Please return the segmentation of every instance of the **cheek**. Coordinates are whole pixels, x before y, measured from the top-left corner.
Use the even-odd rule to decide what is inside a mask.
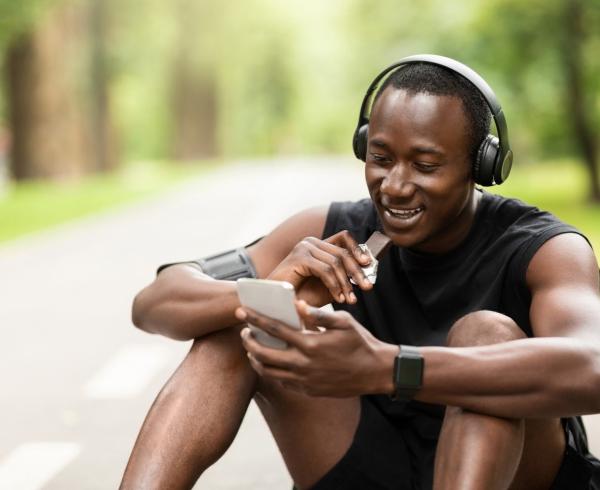
[[[384,175],[380,169],[374,169],[370,164],[365,164],[364,174],[367,187],[371,195],[376,192],[380,185],[384,177]]]

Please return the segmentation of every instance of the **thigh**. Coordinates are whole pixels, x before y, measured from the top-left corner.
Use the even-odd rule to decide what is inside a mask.
[[[522,457],[510,490],[547,490],[551,488],[563,463],[566,452],[566,443],[565,432],[560,419],[526,419],[525,424],[525,433]]]
[[[353,400],[351,405],[344,407],[348,416],[345,423],[339,424],[339,412],[329,410],[335,406],[329,404],[329,399],[314,399],[305,404],[298,400],[297,410],[302,410],[302,404],[311,416],[301,419],[301,423],[278,416],[272,417],[272,423],[286,423],[280,430],[289,429],[277,442],[282,448],[281,443],[288,444],[292,447],[282,451],[298,490],[395,490],[412,488],[412,464],[409,450],[404,439],[402,429],[391,422],[368,397]],[[314,401],[318,404],[324,402],[313,415]],[[258,403],[264,407],[269,401],[263,397]],[[340,431],[345,435],[339,439]],[[268,410],[274,410],[271,405]]]
[[[298,487],[303,489],[311,486],[333,467],[347,451],[351,444],[359,422],[361,410],[359,398],[341,398],[311,397],[295,391],[283,388],[280,384],[259,378],[256,392],[254,398],[262,413],[273,435],[292,478]]]

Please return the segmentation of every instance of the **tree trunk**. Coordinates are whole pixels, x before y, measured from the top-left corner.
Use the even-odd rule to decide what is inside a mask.
[[[570,119],[574,134],[589,174],[589,198],[595,202],[600,202],[600,181],[599,177],[597,147],[593,128],[586,110],[587,106],[585,99],[585,93],[581,47],[585,37],[583,26],[583,16],[581,0],[566,0],[565,18],[566,36],[563,52],[563,62],[566,70],[567,92],[567,114]]]
[[[215,48],[203,44],[199,45],[197,20],[195,14],[200,13],[193,9],[193,3],[188,0],[179,0],[175,5],[177,9],[178,35],[175,48],[177,53],[174,62],[172,84],[173,124],[173,157],[179,160],[190,160],[215,156],[217,152],[217,88],[215,78],[215,68],[210,57],[206,58],[206,52]]]
[[[69,9],[61,9],[52,13],[40,28],[15,40],[7,50],[5,68],[8,112],[13,139],[10,158],[11,175],[16,179],[72,177],[84,173],[89,164],[84,156],[85,131],[82,124],[84,119],[76,104],[77,92],[69,76],[69,46],[75,44],[73,24],[79,21]]]
[[[112,123],[110,102],[109,81],[110,76],[108,67],[106,46],[108,33],[108,16],[106,0],[91,0],[89,17],[91,40],[91,74],[92,78],[91,85],[91,154],[94,161],[94,169],[99,172],[109,171],[117,167],[117,149],[115,133]]]

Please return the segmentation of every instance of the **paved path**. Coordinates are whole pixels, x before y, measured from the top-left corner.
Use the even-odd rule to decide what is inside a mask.
[[[152,280],[155,267],[163,262],[198,257],[251,241],[297,210],[338,199],[354,199],[366,195],[361,165],[329,159],[295,160],[282,162],[232,166],[187,183],[161,197],[15,241],[0,248],[0,327],[2,332],[0,383],[0,489],[15,490],[56,489],[116,489],[135,437],[153,398],[187,351],[188,345],[141,333],[130,325],[130,303],[135,292]],[[197,489],[290,489],[290,482],[273,441],[253,403],[236,440],[224,458],[207,472]],[[596,452],[600,454],[600,424],[595,417],[589,423]]]

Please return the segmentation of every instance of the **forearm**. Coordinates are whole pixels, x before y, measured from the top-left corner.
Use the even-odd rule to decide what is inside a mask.
[[[477,412],[506,417],[543,417],[566,416],[600,411],[600,361],[598,349],[592,344],[571,338],[532,338],[485,346],[460,348],[424,347],[420,349],[425,359],[423,386],[416,398],[425,402],[462,407]]]
[[[137,327],[150,333],[157,333],[178,340],[190,340],[239,323],[234,316],[234,309],[239,306],[235,282],[214,280],[205,275],[186,266],[174,266],[163,271],[155,281],[136,296],[132,311],[132,320]]]

